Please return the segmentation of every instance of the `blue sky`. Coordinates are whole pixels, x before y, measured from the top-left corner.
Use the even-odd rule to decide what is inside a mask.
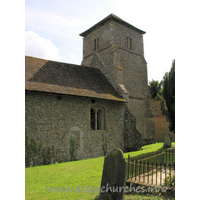
[[[147,0],[142,0],[138,1],[132,0],[54,0],[33,0],[35,1],[25,0],[25,54],[32,56],[69,63],[77,64],[81,64],[82,58],[82,37],[78,35],[86,30],[107,16],[111,13],[116,15],[136,27],[145,31],[144,40],[144,51],[146,60],[148,64],[148,80],[162,80],[164,73],[170,71],[172,60],[176,58],[175,51],[176,35],[177,23],[176,25],[177,11],[177,7],[173,1]]]

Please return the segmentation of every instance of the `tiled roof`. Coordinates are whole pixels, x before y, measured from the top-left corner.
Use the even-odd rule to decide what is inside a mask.
[[[109,15],[105,18],[90,28],[84,32],[79,35],[84,37],[88,34],[95,29],[99,28],[101,26],[107,22],[109,20],[113,20],[125,25],[133,29],[142,34],[145,34],[146,32],[137,28],[123,20],[115,15],[111,13],[110,15]]]
[[[123,98],[119,96],[112,86],[101,72],[99,69],[88,67],[70,64],[63,63],[41,59],[27,56],[25,58],[25,78],[26,82],[25,87],[26,90],[35,91],[39,91],[53,93],[72,95],[80,96],[97,98],[111,100],[126,102]]]

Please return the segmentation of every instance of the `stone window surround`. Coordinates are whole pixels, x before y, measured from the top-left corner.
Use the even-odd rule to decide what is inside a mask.
[[[90,121],[90,126],[89,126],[91,131],[100,131],[105,130],[105,108],[104,108],[100,106],[93,106],[95,107],[91,107],[90,110],[90,119],[89,117]],[[92,111],[94,112],[92,117]]]

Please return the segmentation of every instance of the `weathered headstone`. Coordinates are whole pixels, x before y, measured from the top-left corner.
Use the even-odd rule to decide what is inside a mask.
[[[170,135],[166,133],[164,136],[164,148],[170,148],[171,146],[171,139]]]
[[[122,200],[125,188],[126,179],[127,171],[127,162],[124,157],[123,154],[122,150],[118,149],[114,149],[110,154],[105,157],[104,162],[103,172],[102,176],[101,187],[100,195],[101,199],[105,199]]]

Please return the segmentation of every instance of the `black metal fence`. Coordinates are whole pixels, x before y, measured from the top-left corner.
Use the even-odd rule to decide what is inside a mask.
[[[173,186],[173,179],[175,176],[175,149],[168,149],[165,151],[159,151],[148,154],[144,156],[130,157],[130,154],[128,157],[128,164],[127,179],[129,179],[133,182],[138,182],[146,184],[158,185],[162,185],[167,184],[170,186]]]

